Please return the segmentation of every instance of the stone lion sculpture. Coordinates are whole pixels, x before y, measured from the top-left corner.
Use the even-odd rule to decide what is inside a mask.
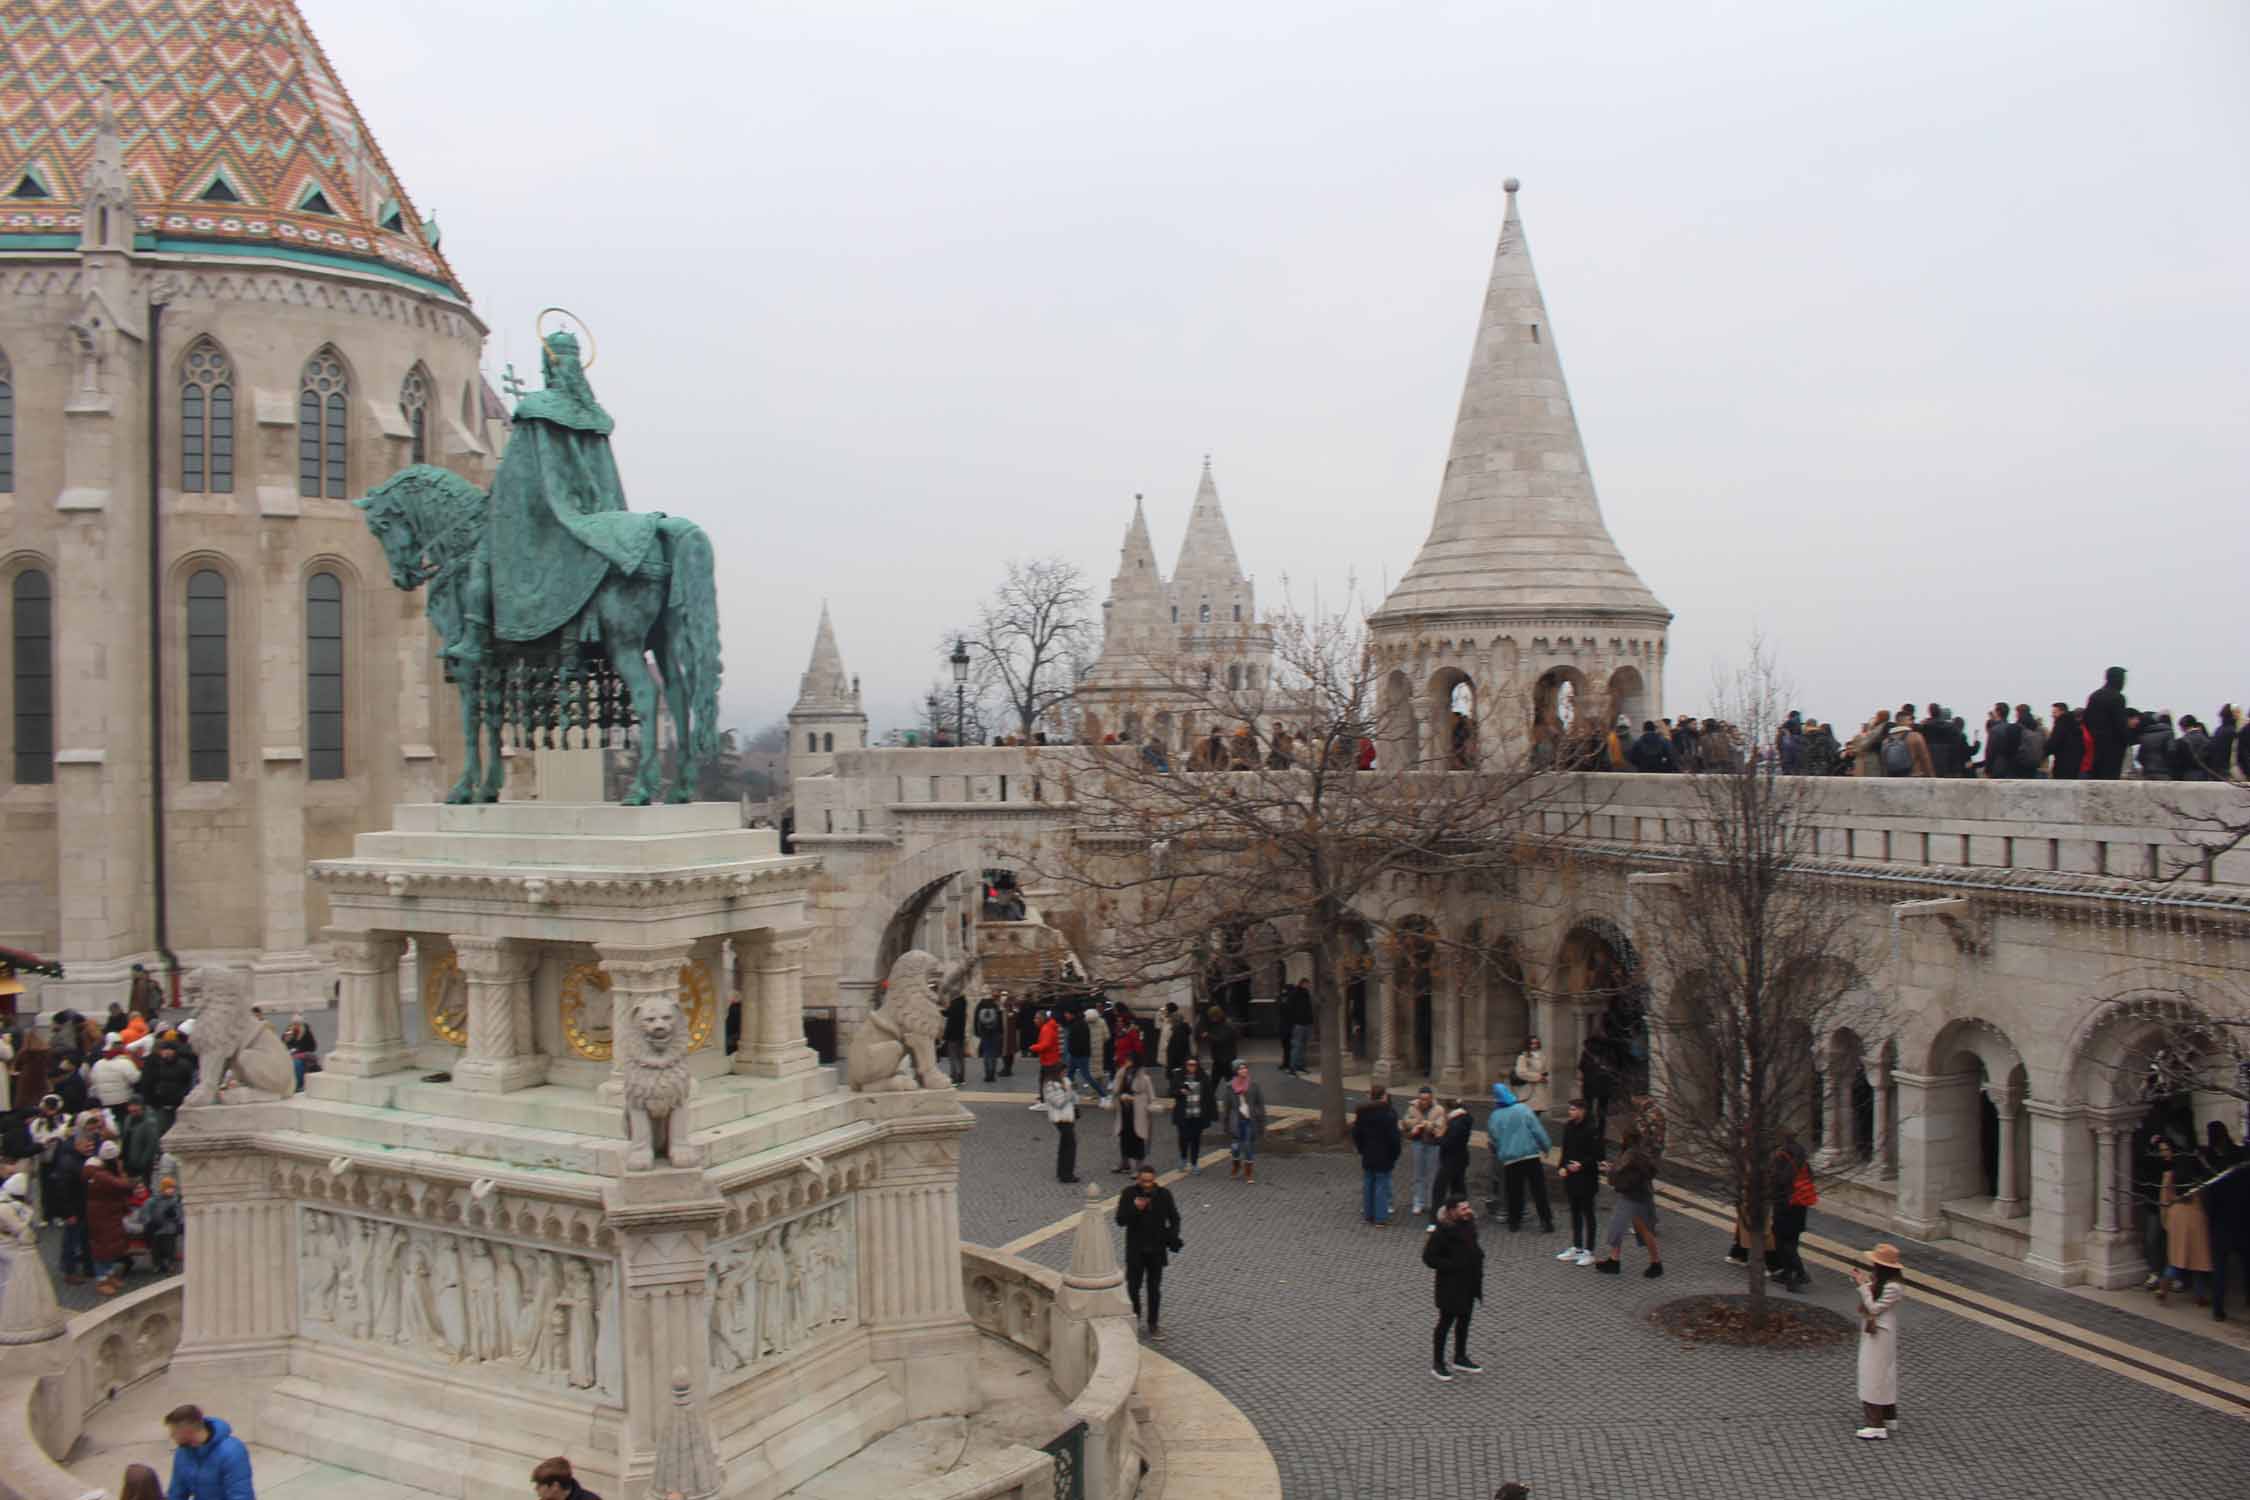
[[[957,990],[977,964],[973,956],[948,969],[938,957],[922,949],[902,954],[890,968],[883,1002],[855,1031],[847,1052],[847,1076],[853,1090],[869,1092],[929,1089],[952,1086],[937,1064],[936,1045],[944,1030],[944,1008],[948,995]]]
[[[193,1038],[200,1064],[198,1082],[183,1102],[183,1107],[267,1101],[288,1098],[295,1092],[296,1080],[290,1054],[273,1028],[250,1004],[248,974],[240,969],[207,967],[197,971],[193,983],[202,995]]]
[[[686,1140],[685,1111],[694,1086],[682,1045],[688,1024],[679,1004],[672,996],[651,996],[636,1002],[630,1017],[635,1044],[625,1063],[622,1082],[629,1144],[627,1159],[628,1170],[648,1170],[661,1160],[676,1168],[700,1166],[702,1152]],[[679,1122],[678,1135],[673,1134],[675,1115]]]

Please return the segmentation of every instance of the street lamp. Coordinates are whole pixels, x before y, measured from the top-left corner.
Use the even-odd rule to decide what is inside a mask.
[[[957,638],[956,649],[950,658],[956,689],[957,706],[956,725],[956,741],[958,745],[966,746],[965,723],[965,684],[969,673],[970,659],[964,639]]]

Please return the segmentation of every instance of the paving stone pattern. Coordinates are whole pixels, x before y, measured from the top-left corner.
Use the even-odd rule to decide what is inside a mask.
[[[1562,1238],[1486,1225],[1487,1293],[1470,1345],[1489,1372],[1440,1385],[1428,1373],[1432,1278],[1419,1262],[1420,1227],[1361,1225],[1357,1160],[1343,1154],[1273,1156],[1254,1187],[1230,1181],[1223,1166],[1177,1186],[1187,1248],[1167,1273],[1164,1351],[1239,1404],[1272,1446],[1289,1497],[1486,1497],[1504,1479],[1525,1479],[1542,1499],[1816,1493],[1836,1500],[2137,1493],[2236,1493],[2250,1467],[2250,1419],[2230,1417],[1927,1305],[1908,1304],[1902,1324],[1902,1436],[1884,1445],[1857,1442],[1854,1349],[1781,1353],[1684,1346],[1645,1321],[1654,1304],[1686,1293],[1740,1290],[1721,1231],[1665,1214],[1666,1277],[1643,1280],[1637,1250],[1620,1279],[1554,1262]],[[963,1166],[964,1235],[996,1245],[1069,1214],[1079,1198],[1051,1177],[1052,1128],[1021,1104],[978,1104]],[[1932,1258],[1934,1272],[2231,1375],[2233,1351],[1960,1262]],[[1082,1116],[1081,1175],[1114,1184],[1110,1113]],[[1843,1312],[1852,1305],[1847,1279],[1819,1273],[1811,1300]],[[1061,1268],[1070,1255],[1067,1234],[1033,1249],[1029,1258]],[[1859,1244],[1875,1235],[1819,1218],[1815,1230]],[[1267,1096],[1298,1103],[1299,1086],[1282,1079]],[[1169,1122],[1159,1129],[1160,1161],[1173,1160]]]

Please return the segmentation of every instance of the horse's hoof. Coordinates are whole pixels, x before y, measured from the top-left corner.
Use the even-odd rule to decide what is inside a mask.
[[[622,799],[621,805],[628,806],[645,806],[650,804],[651,798],[649,794],[639,791],[635,791]]]

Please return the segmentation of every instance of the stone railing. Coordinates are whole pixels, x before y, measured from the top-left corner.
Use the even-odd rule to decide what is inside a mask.
[[[1821,777],[1787,779],[1793,792],[1802,790],[1802,818],[1816,832],[1812,858],[1850,864],[1946,869],[1961,881],[2097,890],[2103,880],[2146,881],[2181,876],[2173,890],[2179,899],[2228,902],[2243,899],[2250,884],[2250,847],[2205,861],[2201,848],[2220,826],[2250,820],[2250,797],[2241,786],[2204,783]],[[1579,775],[1539,806],[1543,832],[1554,837],[1659,851],[1684,842],[1690,822],[1710,817],[1692,778],[1674,775]]]
[[[73,1317],[62,1336],[47,1342],[0,1347],[0,1500],[81,1500],[104,1493],[79,1481],[59,1466],[92,1416],[125,1388],[166,1368],[181,1337],[184,1279],[175,1277]]]
[[[980,1331],[1006,1340],[1062,1372],[1076,1364],[1088,1370],[1083,1386],[1074,1393],[1066,1414],[1071,1424],[1085,1424],[1077,1491],[1057,1487],[1058,1500],[1081,1493],[1085,1500],[1130,1500],[1139,1490],[1143,1469],[1143,1442],[1134,1397],[1140,1369],[1140,1343],[1131,1317],[1100,1316],[1085,1322],[1057,1314],[1055,1304],[1063,1279],[1060,1273],[998,1251],[963,1244],[962,1261],[967,1307]],[[1076,1361],[1059,1344],[1063,1339],[1083,1339],[1087,1346]]]

